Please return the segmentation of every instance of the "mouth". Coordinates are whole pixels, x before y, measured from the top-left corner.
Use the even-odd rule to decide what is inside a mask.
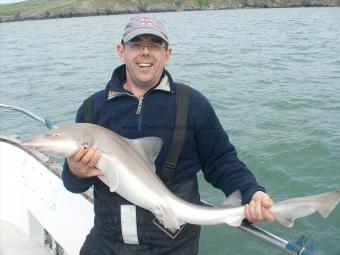
[[[150,68],[154,65],[152,63],[144,62],[138,62],[137,65],[139,68],[146,69]]]

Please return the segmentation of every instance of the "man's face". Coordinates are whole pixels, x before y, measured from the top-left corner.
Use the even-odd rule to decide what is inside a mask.
[[[158,83],[164,68],[171,56],[172,49],[166,48],[165,44],[162,40],[155,36],[146,35],[142,35],[135,38],[128,42],[123,45],[118,45],[117,50],[121,60],[126,66],[127,82],[135,86],[141,87],[150,88],[154,86]]]

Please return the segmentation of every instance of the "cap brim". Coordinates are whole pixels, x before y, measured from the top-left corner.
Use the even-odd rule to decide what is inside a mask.
[[[131,32],[126,35],[123,36],[123,41],[126,42],[127,42],[138,36],[143,35],[149,34],[150,35],[154,35],[161,38],[163,40],[168,43],[168,40],[162,33],[155,30],[153,29],[143,28],[141,29],[137,29]]]

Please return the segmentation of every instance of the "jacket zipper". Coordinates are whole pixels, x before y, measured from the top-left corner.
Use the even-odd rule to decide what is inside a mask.
[[[142,98],[138,98],[139,101],[138,102],[137,110],[136,111],[136,115],[138,115],[138,131],[141,131],[142,121],[142,116],[141,112],[142,110],[143,96]]]
[[[136,112],[136,115],[139,115],[141,112],[142,108],[143,96],[142,98],[138,98],[139,101],[138,104]]]

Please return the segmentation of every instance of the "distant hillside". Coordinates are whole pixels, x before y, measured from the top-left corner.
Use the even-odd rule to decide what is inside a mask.
[[[0,22],[54,18],[58,18],[82,16],[104,15],[128,13],[149,12],[196,10],[217,9],[240,8],[256,8],[275,7],[332,6],[340,6],[340,0],[26,0],[28,1],[17,3],[0,5]]]

